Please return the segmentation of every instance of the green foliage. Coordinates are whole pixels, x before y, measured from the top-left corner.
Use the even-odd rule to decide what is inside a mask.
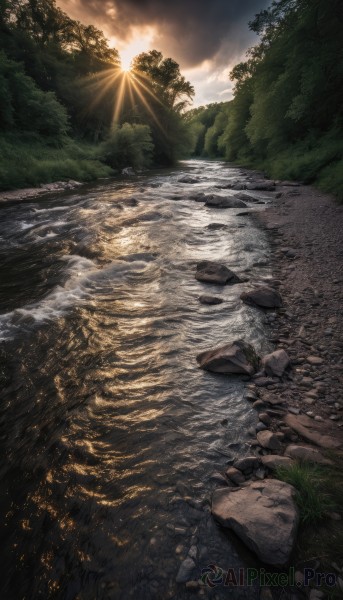
[[[115,126],[108,138],[101,146],[99,150],[101,156],[104,162],[111,167],[117,169],[121,169],[131,165],[134,169],[141,169],[151,166],[153,147],[150,130],[148,126],[144,125],[132,125],[128,123],[124,123],[121,127]]]
[[[189,111],[185,114],[185,119],[189,126],[190,134],[192,138],[191,145],[191,155],[196,156],[205,156],[213,158],[223,156],[223,145],[220,139],[224,132],[225,127],[227,123],[229,112],[229,103],[214,103],[204,107],[200,107]]]
[[[231,104],[230,115],[219,142],[228,160],[235,161],[265,169],[272,176],[282,178],[294,178],[316,183],[323,189],[334,192],[342,198],[342,182],[338,167],[342,158],[343,91],[343,56],[340,49],[341,25],[343,6],[339,0],[333,0],[329,5],[326,0],[274,0],[269,9],[259,13],[250,25],[251,29],[261,36],[261,42],[249,50],[247,61],[237,65],[231,72],[231,78],[235,83],[235,97]]]
[[[120,60],[117,50],[110,48],[102,32],[91,25],[84,25],[70,18],[56,6],[55,0],[0,0],[0,114],[2,130],[5,136],[0,144],[8,146],[8,153],[3,155],[0,167],[1,188],[29,185],[58,178],[71,177],[84,180],[111,172],[110,168],[132,167],[141,168],[151,164],[166,165],[174,163],[179,157],[189,154],[192,137],[188,124],[183,120],[182,113],[194,94],[194,89],[181,73],[178,63],[156,51],[141,54],[135,59],[134,72],[127,78],[120,70]],[[69,137],[99,146],[88,157],[75,157],[70,153],[71,143]],[[57,152],[50,157],[50,146],[61,149],[60,157]],[[29,156],[20,156],[25,147],[29,149]]]
[[[67,133],[68,125],[68,117],[65,108],[58,102],[54,93],[41,91],[32,79],[25,74],[21,65],[7,58],[4,52],[0,52],[0,113],[3,130],[17,129],[24,132],[31,131],[52,139],[53,143],[59,143]]]
[[[35,186],[41,183],[47,183],[60,180],[74,179],[80,181],[90,181],[102,177],[107,177],[113,174],[112,169],[100,162],[96,155],[96,150],[92,145],[78,144],[68,141],[63,148],[56,148],[47,146],[44,138],[28,135],[19,137],[13,134],[0,137],[0,190],[4,190],[16,188]]]
[[[276,476],[280,479],[294,486],[296,490],[296,500],[300,513],[301,522],[306,524],[315,523],[324,518],[327,512],[334,509],[335,505],[333,500],[327,492],[323,488],[323,482],[325,479],[325,471],[312,463],[296,463],[289,467],[281,467],[277,469]]]

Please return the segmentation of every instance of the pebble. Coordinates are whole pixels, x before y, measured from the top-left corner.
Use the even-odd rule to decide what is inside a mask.
[[[184,583],[190,579],[193,572],[196,566],[194,561],[191,557],[187,557],[181,564],[178,572],[176,578],[176,582],[179,583]]]
[[[295,415],[299,415],[301,411],[300,410],[299,408],[292,407],[288,407],[288,412]]]
[[[267,429],[267,427],[264,423],[260,422],[256,425],[256,432],[259,432]]]
[[[315,421],[320,422],[324,422],[323,416],[322,418],[320,415],[316,415],[314,418]]]

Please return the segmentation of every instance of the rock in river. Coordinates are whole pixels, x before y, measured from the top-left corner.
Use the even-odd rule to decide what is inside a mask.
[[[259,363],[259,359],[253,347],[241,340],[238,340],[233,342],[211,350],[200,353],[196,359],[199,365],[202,369],[217,373],[230,374],[236,374],[253,375],[258,368]]]
[[[200,182],[198,181],[200,180],[189,175],[187,175],[180,177],[178,180],[180,183],[193,184]]]
[[[205,205],[216,208],[244,208],[247,206],[243,201],[232,196],[227,197],[223,197],[218,195],[210,195],[206,196],[206,200]]]
[[[267,376],[274,376],[281,377],[286,369],[290,363],[290,359],[287,353],[283,349],[279,349],[269,354],[264,356],[262,360],[262,366]]]
[[[282,304],[282,299],[279,293],[275,290],[267,286],[261,286],[247,292],[242,293],[240,297],[246,304],[255,305],[265,308],[279,308]]]
[[[219,263],[214,262],[210,261],[203,261],[197,264],[195,277],[199,281],[210,283],[224,285],[228,283],[239,283],[240,280],[236,274],[225,266]]]
[[[215,296],[207,295],[203,295],[199,297],[199,301],[201,304],[210,305],[215,305],[223,303],[223,299],[220,298]]]
[[[288,563],[295,541],[299,519],[298,510],[294,502],[295,490],[291,485],[277,480],[265,479],[264,481],[252,483],[248,486],[233,492],[228,488],[220,489],[215,491],[212,498],[212,514],[223,526],[232,529],[238,536],[252,551],[256,553],[259,559],[268,564],[282,567]]]

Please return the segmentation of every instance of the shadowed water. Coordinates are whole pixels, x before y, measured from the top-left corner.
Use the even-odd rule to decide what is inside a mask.
[[[212,476],[215,471],[224,471],[230,458],[249,450],[247,429],[256,423],[256,414],[244,399],[241,379],[212,375],[198,369],[194,356],[204,349],[243,337],[266,350],[263,314],[241,303],[238,297],[247,284],[220,287],[199,283],[193,275],[198,260],[218,260],[255,282],[269,277],[267,243],[264,235],[240,209],[217,210],[188,198],[195,191],[222,193],[214,186],[244,174],[222,163],[189,160],[176,170],[103,183],[72,192],[23,203],[4,204],[0,209],[0,349],[3,366],[3,388],[1,404],[1,502],[2,526],[1,599],[55,598],[66,600],[192,598],[193,594],[175,580],[180,564],[192,546],[196,568],[190,579],[197,579],[206,565],[241,566],[252,560],[213,522],[209,512],[211,492],[218,485]],[[203,293],[216,293],[224,299],[223,305],[203,306],[197,299]],[[258,598],[257,589],[249,588],[233,591],[231,598]],[[195,184],[182,184],[177,180],[187,172],[200,180]],[[220,587],[205,592],[210,597],[227,597],[227,591]]]

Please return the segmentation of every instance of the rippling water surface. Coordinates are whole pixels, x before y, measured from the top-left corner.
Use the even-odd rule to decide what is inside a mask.
[[[246,284],[218,287],[197,282],[193,275],[198,260],[218,260],[254,281],[269,277],[267,241],[249,216],[239,214],[243,209],[210,209],[188,197],[195,191],[223,193],[214,186],[245,174],[222,163],[189,160],[177,170],[113,181],[24,203],[3,204],[0,208],[0,352],[4,368],[1,407],[1,510],[3,525],[1,572],[2,599],[58,598],[63,600],[192,598],[193,594],[174,582],[181,562],[191,550],[197,567],[193,578],[198,578],[203,567],[214,562],[225,567],[245,564],[239,549],[212,521],[209,511],[211,492],[217,485],[212,472],[224,471],[228,460],[240,452],[248,452],[248,428],[256,422],[255,413],[243,399],[242,380],[212,375],[198,369],[194,356],[204,349],[242,337],[266,349],[263,314],[241,303],[238,296]],[[202,306],[197,299],[202,293],[218,293],[225,301],[217,306]],[[244,588],[229,597],[255,599],[258,591]],[[177,181],[185,172],[199,179],[193,186]],[[204,594],[220,598],[228,592],[219,588]]]

